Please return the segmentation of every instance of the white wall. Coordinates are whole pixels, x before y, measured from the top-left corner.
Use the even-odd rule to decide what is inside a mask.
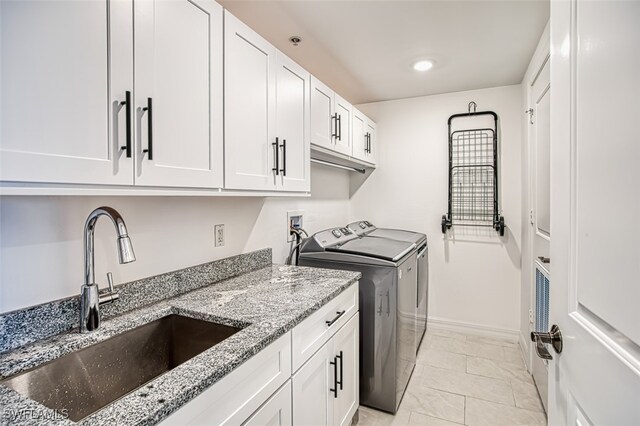
[[[503,87],[359,105],[359,109],[374,119],[378,126],[378,168],[367,180],[352,178],[351,220],[367,218],[378,226],[412,229],[426,233],[430,242],[430,290],[429,317],[451,323],[477,326],[517,335],[520,325],[521,168],[521,137],[522,101],[520,85]],[[508,227],[502,240],[493,230],[455,229],[454,238],[443,238],[440,228],[441,216],[446,213],[448,192],[448,140],[447,119],[452,114],[466,112],[468,102],[474,100],[478,105],[478,110],[494,110],[499,116],[500,165],[501,173],[500,204]]]
[[[290,247],[286,241],[286,210],[305,210],[305,228],[311,232],[348,222],[349,180],[348,172],[312,165],[312,198],[198,197],[30,197],[6,196],[0,198],[0,312],[5,312],[77,294],[83,281],[83,228],[86,217],[96,206],[107,205],[115,208],[124,216],[138,261],[124,265],[118,265],[113,226],[108,219],[100,218],[96,230],[96,281],[104,286],[106,271],[112,271],[116,283],[134,280],[261,248],[273,247],[274,262],[283,263]],[[213,243],[213,225],[225,223],[226,243],[224,247],[214,248]]]

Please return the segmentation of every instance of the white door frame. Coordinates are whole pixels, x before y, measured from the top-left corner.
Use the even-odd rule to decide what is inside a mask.
[[[527,187],[526,209],[523,213],[523,222],[527,228],[526,233],[528,237],[527,245],[529,255],[522,260],[526,267],[522,272],[525,282],[528,283],[529,307],[530,312],[535,312],[535,287],[534,283],[535,271],[535,241],[537,233],[534,219],[530,214],[535,211],[535,153],[533,145],[534,138],[533,127],[529,125],[529,114],[525,112],[525,128],[527,164],[527,176],[525,176]],[[536,101],[532,97],[532,87],[546,63],[550,58],[550,26],[548,21],[523,80],[526,89],[525,110],[532,107]],[[525,362],[530,372],[536,349],[530,343],[527,335],[522,336],[527,349]],[[528,326],[530,332],[532,324],[529,319]]]

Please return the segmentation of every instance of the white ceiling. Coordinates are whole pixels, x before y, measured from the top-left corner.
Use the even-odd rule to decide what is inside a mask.
[[[441,1],[334,1],[320,0],[270,1],[222,0],[221,4],[269,41],[354,104],[507,85],[520,83],[549,17],[549,0],[459,1],[455,0]],[[435,67],[426,73],[418,73],[412,69],[412,63],[421,58],[434,59]],[[302,36],[303,42],[295,48],[287,39],[293,35]]]

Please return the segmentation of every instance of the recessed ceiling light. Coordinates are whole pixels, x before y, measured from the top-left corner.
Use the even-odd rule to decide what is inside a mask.
[[[423,72],[427,71],[433,67],[433,62],[429,60],[422,60],[415,62],[413,66],[414,70],[421,72]]]

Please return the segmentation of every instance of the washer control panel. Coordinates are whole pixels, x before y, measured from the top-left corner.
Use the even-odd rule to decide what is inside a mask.
[[[362,221],[354,222],[348,225],[348,229],[352,231],[359,235],[362,235],[367,233],[377,228],[370,222],[365,220]]]
[[[358,238],[358,237],[353,231],[346,227],[341,228],[337,228],[329,229],[316,233],[315,236],[316,241],[323,247],[327,247],[332,246],[339,245],[351,240]]]

